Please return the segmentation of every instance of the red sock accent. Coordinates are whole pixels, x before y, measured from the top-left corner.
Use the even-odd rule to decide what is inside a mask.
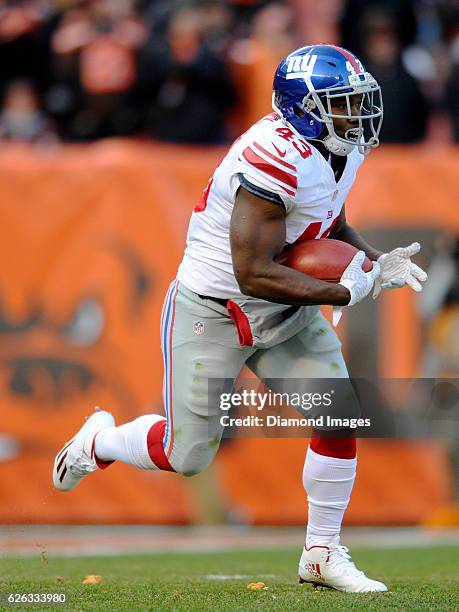
[[[310,449],[321,455],[345,459],[352,459],[356,457],[357,452],[356,441],[356,437],[320,437],[321,432],[313,430],[313,436],[310,442]]]
[[[98,468],[103,470],[109,467],[115,461],[103,461],[99,459],[95,453],[95,440],[99,432],[97,432],[94,437],[92,445],[91,453],[95,461]]]
[[[166,420],[164,419],[154,424],[150,429],[147,435],[147,446],[150,458],[157,467],[161,470],[174,472],[175,471],[170,464],[164,451],[163,442],[166,426]]]

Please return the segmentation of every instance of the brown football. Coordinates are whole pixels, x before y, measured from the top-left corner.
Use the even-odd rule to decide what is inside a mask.
[[[288,247],[275,259],[280,264],[287,266],[321,280],[334,283],[338,283],[344,271],[355,255],[359,251],[355,247],[342,241],[324,238],[300,242]],[[373,263],[366,256],[363,265],[363,270],[366,272],[371,271]]]

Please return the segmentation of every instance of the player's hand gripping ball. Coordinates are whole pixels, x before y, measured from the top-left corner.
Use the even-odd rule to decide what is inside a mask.
[[[275,259],[278,263],[294,269],[317,279],[333,283],[339,283],[344,272],[358,251],[355,247],[342,241],[325,238],[303,241],[287,248]],[[373,265],[369,258],[365,257],[362,267],[364,272],[368,272],[372,269]]]

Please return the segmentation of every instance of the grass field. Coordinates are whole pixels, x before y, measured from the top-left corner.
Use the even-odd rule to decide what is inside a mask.
[[[441,548],[391,549],[378,550],[370,549],[352,551],[355,562],[371,576],[387,583],[391,592],[381,594],[351,595],[297,584],[295,570],[299,554],[297,550],[145,555],[108,557],[0,559],[0,593],[21,592],[66,592],[68,596],[67,610],[154,611],[178,610],[195,611],[280,610],[284,611],[301,610],[321,611],[362,610],[444,611],[459,610],[459,549],[450,547]],[[2,602],[0,610],[65,609],[60,606],[52,608],[41,606],[8,606]],[[82,581],[87,574],[103,575],[103,581],[100,585],[83,586]],[[247,590],[247,583],[262,580],[269,589],[258,591]]]

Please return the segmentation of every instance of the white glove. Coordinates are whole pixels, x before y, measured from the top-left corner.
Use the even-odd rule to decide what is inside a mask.
[[[382,289],[388,289],[401,288],[407,284],[416,292],[422,291],[422,287],[421,282],[427,281],[427,274],[418,266],[409,259],[421,250],[420,243],[416,242],[405,248],[400,247],[380,256],[377,260],[381,267],[381,276],[376,280],[373,295],[373,300],[377,297]]]
[[[378,262],[373,262],[373,266],[372,270],[368,272],[364,272],[362,265],[365,259],[365,252],[359,251],[352,260],[344,271],[339,282],[349,290],[351,298],[347,306],[352,306],[366,297],[371,290],[380,273],[380,266]],[[342,312],[340,307],[334,307],[333,312],[333,325],[336,326],[340,320]]]

